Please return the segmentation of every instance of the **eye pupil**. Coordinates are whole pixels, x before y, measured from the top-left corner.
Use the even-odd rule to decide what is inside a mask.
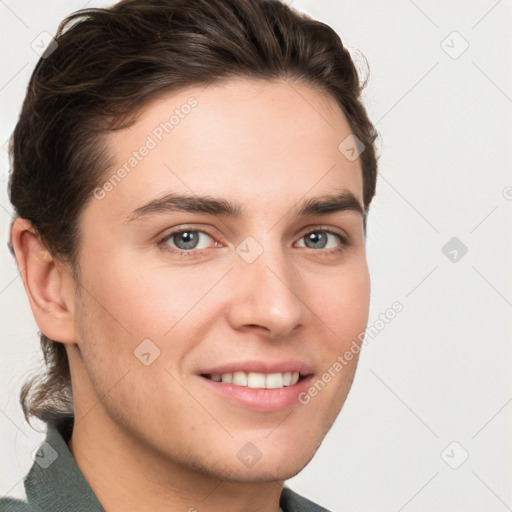
[[[314,232],[305,236],[306,240],[305,245],[310,248],[324,248],[327,243],[327,237],[326,233],[320,232]]]
[[[191,249],[196,247],[199,240],[198,233],[193,231],[183,231],[185,232],[178,233],[173,236],[173,241],[176,246],[180,249]]]

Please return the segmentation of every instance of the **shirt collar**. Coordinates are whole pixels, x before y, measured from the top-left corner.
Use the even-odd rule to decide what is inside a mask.
[[[36,510],[46,512],[68,512],[72,510],[79,510],[85,512],[105,512],[76,463],[67,445],[73,426],[73,417],[67,417],[57,424],[48,422],[48,429],[46,439],[40,447],[36,454],[34,463],[24,482],[28,503]]]

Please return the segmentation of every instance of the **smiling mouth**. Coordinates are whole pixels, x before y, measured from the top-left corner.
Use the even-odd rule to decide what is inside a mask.
[[[254,372],[236,371],[232,373],[214,374],[204,374],[201,376],[212,381],[222,383],[243,387],[247,387],[253,389],[281,389],[285,387],[292,386],[305,377],[298,372],[288,372],[264,373]]]

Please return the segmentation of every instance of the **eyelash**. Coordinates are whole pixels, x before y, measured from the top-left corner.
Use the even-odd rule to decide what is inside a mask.
[[[169,233],[159,240],[157,245],[163,250],[177,256],[186,257],[201,255],[206,249],[197,249],[183,250],[175,249],[165,243],[176,235],[185,232],[201,233],[207,235],[213,240],[216,240],[212,235],[205,231],[197,229],[187,228],[181,228]],[[330,255],[342,252],[351,244],[347,236],[334,230],[323,227],[316,227],[316,228],[309,230],[299,237],[299,240],[310,234],[322,232],[337,237],[340,243],[336,248],[326,249],[313,249],[305,247],[304,248],[317,253],[321,253],[325,255]]]

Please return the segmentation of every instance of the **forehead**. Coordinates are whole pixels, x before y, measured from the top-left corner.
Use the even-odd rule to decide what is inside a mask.
[[[136,207],[145,201],[170,191],[189,194],[220,196],[244,204],[244,212],[263,214],[280,207],[288,210],[289,204],[312,197],[347,190],[362,202],[362,173],[359,159],[349,161],[338,148],[351,132],[350,126],[334,98],[317,89],[285,80],[263,81],[233,79],[212,85],[187,88],[164,96],[146,107],[132,126],[114,133],[107,138],[107,147],[115,162],[98,185],[107,191],[100,205],[106,215],[124,219]]]

